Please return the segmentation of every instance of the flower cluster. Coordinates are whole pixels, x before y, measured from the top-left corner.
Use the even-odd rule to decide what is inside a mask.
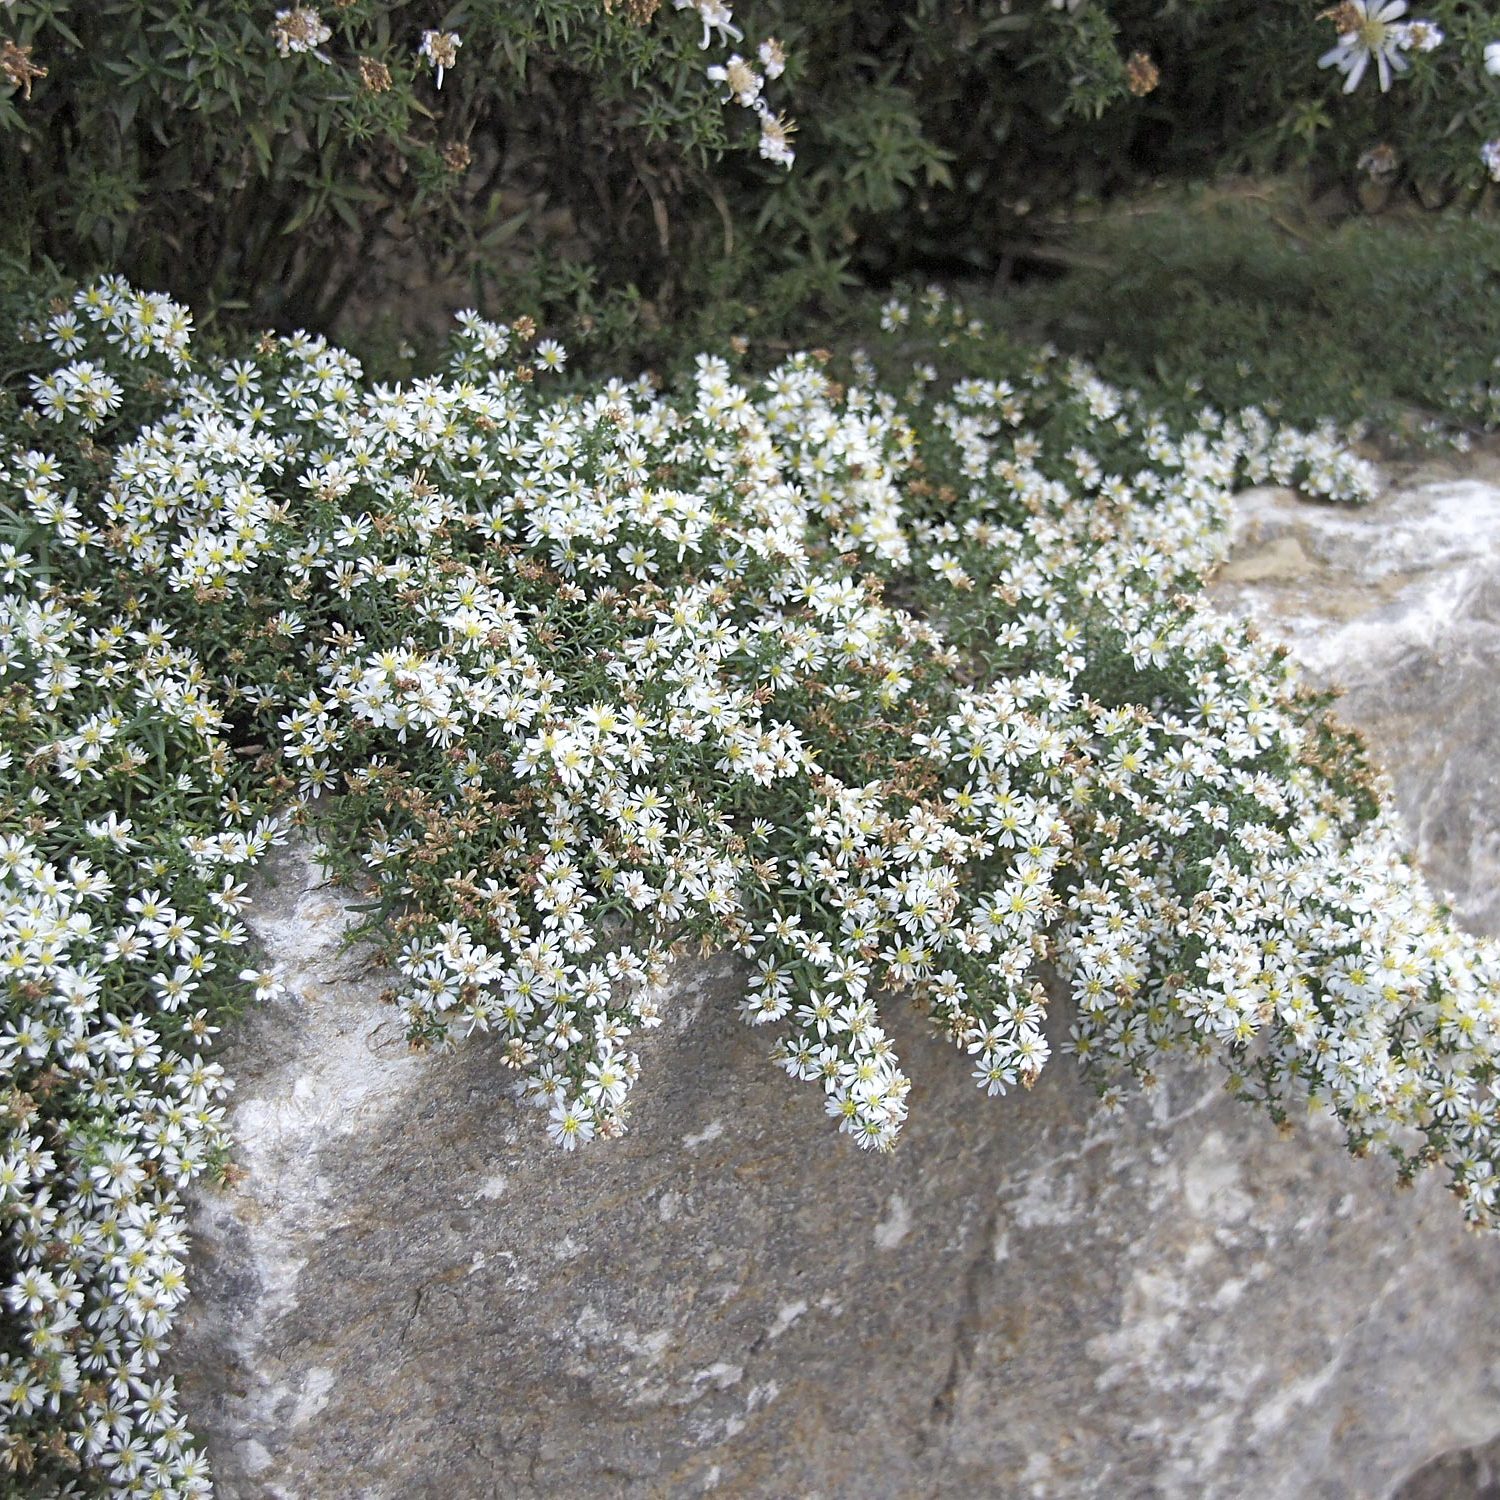
[[[1320,18],[1332,22],[1338,33],[1337,44],[1319,58],[1319,68],[1333,68],[1344,78],[1344,93],[1355,92],[1373,64],[1382,93],[1390,90],[1393,77],[1411,72],[1411,56],[1435,52],[1449,40],[1442,26],[1430,19],[1406,19],[1407,0],[1343,0],[1321,14]],[[1490,139],[1479,146],[1480,161],[1491,181],[1500,181],[1500,143]],[[1479,48],[1480,66],[1485,75],[1500,76],[1500,42],[1490,41]],[[1388,145],[1374,147],[1361,158],[1361,170],[1366,170],[1366,159],[1378,164],[1387,160],[1379,153],[1389,153],[1389,170],[1371,176],[1391,175],[1397,162]],[[1460,14],[1461,26],[1468,36],[1460,35],[1459,47],[1469,55],[1455,66],[1466,72],[1474,54],[1462,45],[1466,41],[1473,47],[1471,22]]]
[[[315,9],[303,6],[277,11],[271,30],[271,35],[280,57],[287,58],[295,54],[311,53],[323,61],[329,61],[318,49],[331,38],[332,32]]]
[[[781,44],[772,36],[761,43],[756,54],[761,70],[738,53],[732,53],[724,63],[711,65],[706,71],[709,79],[726,87],[725,100],[755,112],[760,125],[759,154],[765,159],[790,169],[796,155],[789,142],[797,127],[784,116],[773,112],[762,95],[767,81],[778,79],[785,70],[786,56]],[[722,44],[743,41],[743,33],[734,25],[731,8],[720,0],[673,0],[676,10],[695,9],[703,20],[702,48],[710,47],[715,32]]]
[[[456,66],[458,51],[462,44],[462,39],[458,33],[428,29],[423,32],[419,46],[419,56],[435,69],[435,86],[441,90],[446,70]]]
[[[207,1464],[194,1448],[161,1358],[186,1289],[183,1187],[227,1162],[223,1068],[205,1058],[226,1000],[250,983],[264,996],[271,978],[245,966],[245,868],[284,834],[229,746],[225,711],[178,623],[150,613],[140,592],[104,561],[128,550],[151,571],[168,558],[159,536],[170,501],[135,506],[123,498],[154,483],[148,465],[84,502],[80,452],[98,480],[100,454],[85,437],[65,457],[20,443],[0,457],[7,539],[0,547],[0,991],[0,1203],[6,1336],[0,1355],[0,1469],[52,1478],[56,1494],[81,1470],[120,1494],[199,1495],[208,1493]],[[189,321],[183,309],[107,278],[22,331],[64,358],[90,351],[31,384],[38,422],[89,434],[117,415],[132,380],[168,380],[188,366]],[[182,482],[206,488],[203,464]]]
[[[1495,1217],[1497,955],[1455,931],[1403,856],[1385,790],[1284,657],[1205,606],[1198,585],[1221,558],[1233,486],[1267,477],[1346,502],[1368,498],[1374,475],[1330,433],[1297,433],[1251,411],[1175,427],[1085,365],[1044,351],[946,384],[926,367],[900,392],[861,357],[845,382],[808,354],[754,377],[711,355],[668,393],[646,379],[565,384],[566,352],[532,330],[464,314],[445,374],[385,387],[320,337],[263,338],[250,358],[194,359],[181,311],[106,280],[24,330],[43,365],[0,459],[0,962],[1,1293],[11,1320],[0,1377],[0,1463],[63,1481],[80,1469],[130,1496],[203,1494],[207,1482],[158,1361],[183,1291],[181,1189],[225,1161],[221,1072],[203,1052],[232,993],[275,993],[244,948],[245,869],[295,824],[311,823],[389,962],[414,1044],[488,1038],[563,1150],[622,1134],[675,957],[720,948],[745,964],[744,1021],[766,1030],[772,1062],[815,1088],[836,1127],[866,1148],[894,1144],[910,1098],[881,1010],[904,993],[961,1052],[985,1094],[1029,1086],[1049,1059],[1049,971],[1072,993],[1068,1043],[1108,1093],[1174,1048],[1220,1057],[1237,1089],[1282,1117],[1300,1100],[1336,1113],[1356,1150],[1378,1144],[1408,1171],[1441,1160],[1474,1221]],[[970,327],[934,293],[928,314]]]
[[[772,110],[763,95],[766,83],[782,76],[787,60],[781,44],[772,36],[759,45],[753,63],[736,52],[706,70],[709,81],[726,86],[726,99],[754,112],[759,126],[759,155],[789,169],[796,156],[790,142],[797,129],[794,122]],[[316,8],[301,6],[277,11],[269,35],[282,59],[307,53],[328,65],[333,61],[321,48],[332,38],[333,32]],[[694,10],[702,22],[701,48],[744,42],[744,32],[735,24],[732,8],[722,0],[673,0],[676,10]],[[455,68],[464,39],[457,31],[423,29],[415,50],[419,61],[432,68],[435,87],[441,89],[447,72]],[[389,66],[376,59],[362,56],[357,65],[362,85],[368,92],[383,93],[392,85]],[[632,7],[631,13],[642,25],[653,14],[656,6]]]
[[[1132,400],[1073,363],[1041,413],[1024,386],[970,379],[931,409],[937,426],[925,445],[930,476],[950,479],[942,513],[914,525],[914,550],[933,575],[923,613],[962,623],[993,662],[993,643],[1024,636],[1066,683],[1058,701],[1075,710],[1061,728],[1082,771],[1062,802],[1078,809],[1047,950],[1078,1005],[1069,1045],[1106,1084],[1126,1071],[1148,1080],[1158,1053],[1183,1048],[1222,1056],[1237,1090],[1284,1119],[1300,1100],[1339,1117],[1354,1149],[1385,1148],[1405,1173],[1442,1160],[1471,1220],[1492,1223],[1496,1200],[1500,953],[1460,937],[1409,864],[1385,786],[1365,766],[1357,744],[1300,685],[1287,656],[1212,612],[1194,590],[1223,555],[1223,500],[1236,475],[1311,478],[1327,494],[1356,499],[1369,479],[1352,460],[1336,478],[1331,435],[1285,443],[1255,414],[1226,423],[1205,412],[1201,431],[1179,440],[1135,411],[1129,427],[1145,432],[1151,468],[1111,476],[1112,429]],[[1080,407],[1094,418],[1092,447],[1047,445],[1045,424],[1072,435]]]
[[[1428,20],[1401,21],[1408,8],[1405,0],[1346,0],[1325,14],[1339,30],[1338,44],[1319,59],[1320,68],[1333,67],[1345,76],[1344,92],[1356,90],[1373,60],[1382,92],[1389,91],[1392,75],[1406,72],[1411,67],[1406,55],[1409,51],[1430,52],[1445,40],[1441,29]]]

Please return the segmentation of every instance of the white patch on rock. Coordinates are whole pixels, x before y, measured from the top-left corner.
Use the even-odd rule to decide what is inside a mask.
[[[314,1367],[308,1371],[290,1423],[294,1428],[304,1425],[327,1405],[329,1393],[334,1385],[335,1377],[333,1370],[323,1367]]]
[[[620,1342],[635,1358],[644,1360],[649,1367],[657,1365],[673,1341],[674,1331],[669,1327],[656,1330],[649,1334],[639,1335],[633,1330],[623,1330]]]
[[[246,1439],[236,1445],[236,1454],[245,1472],[253,1476],[261,1473],[272,1464],[273,1460],[271,1455],[259,1441],[254,1439]]]
[[[696,1134],[683,1135],[682,1140],[683,1145],[691,1149],[715,1140],[722,1136],[725,1128],[722,1122],[718,1120],[713,1120],[702,1131]]]
[[[767,1328],[767,1340],[774,1341],[808,1311],[808,1303],[803,1299],[780,1306],[775,1321]]]
[[[1117,1330],[1091,1338],[1084,1347],[1089,1356],[1104,1366],[1094,1384],[1099,1392],[1147,1376],[1155,1386],[1163,1383],[1162,1366],[1169,1362],[1168,1348],[1181,1326],[1183,1312],[1192,1300],[1187,1286],[1166,1270],[1136,1269],[1125,1296],[1122,1325]]]
[[[744,1366],[737,1364],[719,1361],[698,1371],[692,1376],[692,1385],[695,1391],[706,1385],[718,1390],[726,1390],[738,1383],[744,1377]]]
[[[601,1314],[591,1303],[586,1303],[579,1310],[574,1320],[574,1329],[581,1339],[588,1341],[596,1340],[612,1334],[613,1328],[608,1318]]]
[[[1264,1402],[1251,1414],[1250,1423],[1256,1437],[1263,1440],[1284,1429],[1288,1418],[1296,1407],[1308,1405],[1317,1399],[1337,1373],[1340,1361],[1336,1355],[1318,1370],[1306,1376],[1286,1382],[1276,1394]]]
[[[1188,1205],[1194,1213],[1219,1221],[1236,1222],[1246,1217],[1252,1207],[1251,1198],[1240,1188],[1240,1168],[1221,1133],[1213,1129],[1201,1139],[1183,1172],[1182,1187]]]
[[[770,1405],[778,1398],[780,1391],[778,1383],[773,1380],[752,1387],[746,1397],[746,1410],[747,1414]]]
[[[1010,1210],[1011,1221],[1018,1227],[1028,1229],[1057,1225],[1071,1221],[1076,1211],[1071,1192],[1072,1178],[1053,1171],[1054,1163],[1049,1163],[1027,1174],[1021,1194]]]
[[[1247,1286],[1247,1279],[1231,1277],[1220,1283],[1214,1293],[1211,1304],[1218,1309],[1227,1309],[1239,1301]]]
[[[336,1225],[328,1205],[334,1195],[320,1165],[322,1147],[379,1122],[417,1094],[432,1062],[391,1039],[393,1012],[377,1003],[366,954],[341,946],[348,915],[341,896],[327,888],[307,844],[289,846],[266,867],[245,923],[267,951],[288,990],[256,1024],[275,1048],[267,1065],[237,1089],[232,1117],[234,1160],[244,1175],[232,1188],[196,1188],[194,1232],[225,1240],[231,1233],[247,1241],[245,1261],[260,1287],[249,1317],[236,1317],[219,1335],[246,1371],[265,1372],[260,1348],[270,1327],[297,1306],[296,1285],[313,1247]],[[234,1398],[250,1431],[276,1432],[284,1424],[283,1403],[291,1393],[258,1372]],[[247,1472],[261,1473],[275,1461],[263,1445],[253,1441],[244,1458]],[[295,1407],[306,1422],[318,1408],[302,1406]],[[263,876],[273,871],[278,884],[267,888]]]
[[[874,1229],[874,1242],[880,1249],[887,1250],[896,1248],[910,1231],[912,1220],[910,1211],[903,1197],[899,1193],[892,1195],[888,1202],[887,1215]]]

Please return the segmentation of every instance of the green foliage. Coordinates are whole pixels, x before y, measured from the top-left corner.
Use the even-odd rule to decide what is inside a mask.
[[[641,273],[643,260],[628,247],[660,179],[701,193],[704,166],[726,148],[724,113],[706,78],[695,23],[638,25],[627,3],[613,16],[591,0],[550,0],[537,6],[470,0],[439,14],[384,0],[325,5],[326,41],[279,56],[271,6],[247,0],[188,6],[173,0],[90,0],[85,6],[28,0],[6,13],[14,38],[48,72],[0,102],[7,199],[19,209],[7,226],[13,247],[68,265],[124,266],[149,283],[175,288],[207,308],[239,310],[254,320],[324,325],[374,277],[484,265],[503,278],[508,246],[588,245],[587,223],[618,244],[618,280]],[[427,26],[455,32],[463,46],[441,83],[419,47]]]
[[[1055,210],[1163,179],[1306,166],[1324,181],[1435,202],[1469,201],[1488,188],[1479,146],[1500,134],[1500,81],[1484,70],[1484,48],[1500,30],[1469,0],[1435,0],[1425,11],[1447,36],[1382,93],[1373,72],[1346,96],[1338,69],[1318,67],[1336,34],[1313,6],[1233,0],[1123,0],[1117,4],[968,0],[747,0],[734,24],[645,0],[463,0],[439,13],[384,0],[326,0],[314,33],[303,49],[278,54],[274,3],[246,0],[190,5],[174,0],[19,0],[8,9],[0,104],[7,249],[82,274],[114,270],[255,326],[359,326],[399,299],[407,333],[460,305],[562,318],[594,348],[658,353],[838,309],[849,286],[913,275],[990,273]],[[738,49],[761,73],[754,109],[739,107],[708,74]],[[785,108],[797,117],[792,171],[762,159],[757,124]],[[420,41],[429,26],[462,38],[441,85]],[[785,45],[785,76],[769,77],[755,47],[774,35]]]
[[[1150,387],[1156,397],[1186,412],[1206,401],[1226,411],[1250,405],[1304,426],[1328,418],[1405,438],[1490,431],[1500,424],[1496,363],[1500,342],[1500,224],[1493,219],[1422,215],[1348,219],[1333,226],[1300,212],[1284,190],[1244,187],[1188,197],[1164,194],[1072,230],[1065,242],[1068,271],[1058,278],[1036,278],[982,301],[987,314],[1016,336],[1049,337],[1067,350],[1094,358],[1113,380]]]

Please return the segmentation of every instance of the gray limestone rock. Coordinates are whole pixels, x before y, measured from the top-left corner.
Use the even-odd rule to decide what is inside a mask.
[[[1289,644],[1321,685],[1339,684],[1345,691],[1339,715],[1362,728],[1394,780],[1399,805],[1425,869],[1437,888],[1454,892],[1465,917],[1477,930],[1500,932],[1500,821],[1494,810],[1500,783],[1500,710],[1493,691],[1500,685],[1500,456],[1453,463],[1451,476],[1431,464],[1365,510],[1310,505],[1284,489],[1248,491],[1237,504],[1236,550],[1220,581],[1220,600],[1260,621]]]
[[[766,1062],[766,1041],[733,1015],[740,974],[727,962],[682,967],[663,1000],[667,1021],[648,1045],[632,1133],[567,1157],[546,1146],[538,1117],[514,1104],[496,1049],[474,1043],[442,1058],[409,1054],[377,973],[337,947],[340,904],[293,850],[252,920],[296,992],[258,1012],[227,1045],[243,1181],[196,1199],[193,1296],[176,1342],[185,1406],[215,1460],[219,1494],[232,1500],[433,1497],[861,1496],[1387,1497],[1415,1474],[1409,1500],[1480,1493],[1500,1424],[1500,1240],[1469,1233],[1436,1178],[1398,1195],[1384,1163],[1352,1160],[1327,1126],[1279,1137],[1264,1117],[1224,1096],[1218,1073],[1183,1063],[1111,1118],[1060,1056],[1029,1095],[985,1100],[952,1050],[889,1007],[902,1059],[915,1081],[910,1122],[893,1157],[864,1155],[833,1134],[814,1089],[789,1082]],[[1351,683],[1345,716],[1366,727],[1386,758],[1426,866],[1476,928],[1500,930],[1499,835],[1489,748],[1499,743],[1500,473],[1402,486],[1366,512],[1333,511],[1264,490],[1244,498],[1240,544],[1221,596],[1286,636],[1313,671]]]

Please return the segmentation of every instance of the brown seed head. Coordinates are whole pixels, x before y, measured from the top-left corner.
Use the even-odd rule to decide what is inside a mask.
[[[31,45],[19,46],[7,38],[0,46],[0,71],[13,87],[21,89],[24,98],[29,100],[31,96],[31,87],[34,80],[47,76],[47,69],[33,62]]]
[[[1357,7],[1348,0],[1343,1],[1319,13],[1318,19],[1330,20],[1340,36],[1359,31],[1365,19]]]
[[[1137,51],[1127,61],[1126,72],[1129,91],[1133,96],[1142,97],[1155,90],[1160,80],[1160,74],[1157,66],[1147,53]]]
[[[370,57],[359,58],[358,68],[361,84],[366,91],[377,94],[389,90],[392,85],[392,76],[389,68],[385,63]]]
[[[624,0],[623,12],[625,16],[633,25],[644,26],[651,21],[659,9],[661,0]],[[619,0],[601,0],[602,7],[607,14],[613,14]]]

